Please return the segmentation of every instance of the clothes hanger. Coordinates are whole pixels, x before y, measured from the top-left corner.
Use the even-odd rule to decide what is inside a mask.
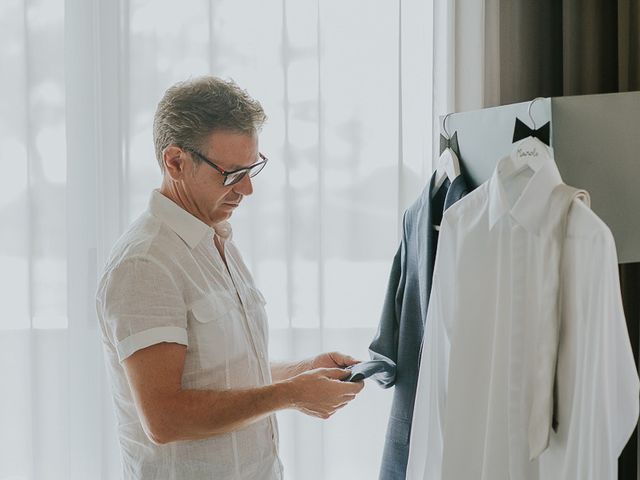
[[[447,147],[443,150],[438,159],[435,177],[432,192],[437,192],[440,187],[444,182],[444,180],[448,178],[451,184],[458,175],[460,175],[461,171],[458,157],[455,151],[451,148],[450,143],[452,137],[449,133],[446,127],[446,119],[453,113],[449,113],[443,118],[442,129],[447,139]],[[440,225],[431,225],[436,231],[440,231]]]
[[[434,193],[443,183],[446,178],[451,182],[460,175],[460,166],[458,157],[454,151],[448,146],[439,156],[436,170],[436,174],[433,189]],[[453,113],[448,113],[443,119],[442,129],[446,136],[447,140],[451,140],[451,136],[446,127],[446,119]]]
[[[532,115],[531,110],[535,102],[544,97],[537,97],[530,102],[528,108],[528,115],[533,126],[532,129],[527,126],[520,119],[516,118],[516,122],[514,130],[514,146],[507,160],[501,166],[500,173],[504,181],[510,179],[528,169],[535,173],[548,162],[553,161],[553,157],[550,147],[542,141],[539,137],[541,137],[548,141],[550,122],[537,129],[535,120]],[[517,136],[526,130],[529,135],[520,141]]]

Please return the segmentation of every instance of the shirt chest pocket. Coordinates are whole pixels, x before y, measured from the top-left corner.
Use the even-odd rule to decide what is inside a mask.
[[[229,361],[240,354],[244,348],[242,340],[242,320],[240,308],[237,302],[225,291],[211,293],[193,303],[188,311],[188,330],[189,348],[195,368],[207,370],[222,374],[227,367]]]

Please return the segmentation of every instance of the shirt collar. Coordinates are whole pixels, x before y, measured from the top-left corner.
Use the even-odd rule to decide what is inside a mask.
[[[163,195],[159,191],[153,190],[149,203],[149,209],[150,213],[159,219],[175,232],[192,249],[211,231],[210,227],[194,216]]]
[[[489,226],[491,230],[495,225],[508,212],[516,222],[532,233],[538,233],[544,225],[544,221],[547,215],[547,203],[553,189],[563,182],[555,163],[552,159],[547,162],[537,171],[532,176],[513,207],[509,205],[499,172],[501,167],[509,158],[508,156],[502,158],[498,163],[490,180],[489,187]]]

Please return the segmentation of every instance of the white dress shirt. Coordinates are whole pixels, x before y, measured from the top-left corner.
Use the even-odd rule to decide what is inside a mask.
[[[97,307],[116,412],[125,479],[231,479],[272,480],[282,478],[282,466],[278,456],[278,434],[275,414],[239,430],[195,441],[180,441],[162,445],[154,445],[145,434],[121,362],[138,350],[162,342],[172,342],[188,346],[181,385],[185,389],[225,390],[257,387],[272,383],[267,349],[268,330],[264,301],[231,238],[231,228],[227,222],[217,225],[215,231],[155,190],[151,197],[148,210],[137,219],[115,245],[100,282],[97,297]],[[215,234],[223,244],[228,270],[214,244]]]
[[[531,175],[520,175],[503,184],[499,172],[502,159],[490,180],[447,210],[442,221],[430,303],[427,315],[410,443],[407,479],[555,480],[597,480],[617,478],[617,459],[637,423],[639,385],[621,302],[615,245],[609,229],[584,203],[575,200],[569,212],[559,275],[561,292],[559,344],[557,354],[555,406],[558,429],[549,433],[547,449],[531,460],[529,440],[533,398],[538,391],[540,319],[544,318],[546,306],[539,299],[552,299],[549,290],[552,259],[547,254],[549,227],[548,200],[561,179],[553,161]]]

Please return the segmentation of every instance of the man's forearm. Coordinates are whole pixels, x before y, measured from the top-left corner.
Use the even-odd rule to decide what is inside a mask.
[[[271,362],[270,365],[272,381],[277,382],[291,378],[312,368],[310,360],[301,360],[303,361],[289,363],[279,362]]]
[[[157,419],[148,418],[150,425],[145,426],[148,435],[155,442],[161,444],[181,440],[196,440],[240,429],[276,411],[293,406],[288,382],[279,382],[267,386],[243,390],[214,391],[210,390],[183,390],[170,397],[160,400],[158,404],[148,410],[158,412]]]

